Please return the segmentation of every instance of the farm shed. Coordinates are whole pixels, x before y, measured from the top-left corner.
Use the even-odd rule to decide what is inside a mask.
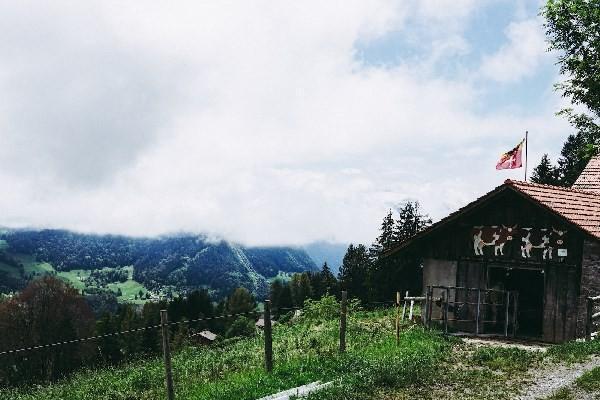
[[[583,336],[585,332],[588,314],[588,297],[600,295],[600,156],[592,159],[572,188],[536,184],[510,180],[389,251],[387,257],[402,262],[403,257],[418,255],[422,260],[423,291],[431,296],[430,320],[437,310],[439,318],[454,331],[475,332],[479,334],[506,334],[510,331],[517,336],[557,343]]]

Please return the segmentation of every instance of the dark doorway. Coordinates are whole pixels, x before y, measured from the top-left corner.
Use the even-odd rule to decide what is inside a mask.
[[[541,338],[543,331],[544,283],[544,276],[541,270],[533,269],[527,269],[490,266],[488,274],[488,287],[504,290],[513,291],[518,293],[517,336],[537,338]]]

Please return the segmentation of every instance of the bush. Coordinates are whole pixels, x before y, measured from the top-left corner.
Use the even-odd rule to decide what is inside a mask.
[[[244,316],[240,316],[235,320],[225,334],[226,338],[239,337],[247,337],[255,335],[256,330],[254,321]]]

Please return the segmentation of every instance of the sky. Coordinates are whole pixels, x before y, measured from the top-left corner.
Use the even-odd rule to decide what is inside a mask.
[[[572,128],[555,113],[568,103],[552,87],[560,79],[555,54],[548,52],[539,11],[541,0],[198,1],[94,2],[5,0],[0,3],[0,167],[0,226],[71,229],[75,231],[149,236],[180,232],[203,233],[250,245],[297,245],[318,240],[371,243],[387,210],[409,200],[418,200],[435,221],[501,184],[506,178],[523,179],[524,170],[496,171],[494,166],[502,153],[514,147],[529,130],[529,170],[547,152],[554,161]]]

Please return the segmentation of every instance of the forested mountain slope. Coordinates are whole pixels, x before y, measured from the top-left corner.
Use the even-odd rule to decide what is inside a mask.
[[[0,233],[0,239],[4,244],[0,248],[0,290],[15,290],[41,271],[27,267],[24,256],[38,263],[48,263],[58,274],[77,270],[78,277],[87,276],[89,271],[117,269],[133,265],[133,279],[141,284],[150,292],[157,293],[164,287],[170,287],[178,292],[200,287],[207,287],[218,296],[226,295],[234,288],[244,286],[262,298],[267,292],[267,279],[282,273],[291,273],[317,269],[316,265],[304,250],[287,247],[244,247],[224,241],[212,241],[201,235],[181,235],[152,238],[134,238],[122,236],[81,234],[62,230],[8,230]]]

